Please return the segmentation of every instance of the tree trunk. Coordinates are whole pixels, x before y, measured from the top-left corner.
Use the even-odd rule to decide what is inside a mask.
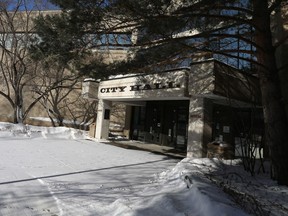
[[[23,109],[22,105],[17,105],[16,109],[17,119],[17,123],[23,123]]]
[[[254,14],[253,21],[256,26],[255,31],[255,41],[259,47],[257,49],[257,59],[261,66],[259,66],[258,70],[262,95],[262,100],[264,115],[266,144],[269,148],[269,151],[272,164],[272,177],[277,180],[279,184],[283,184],[288,185],[288,137],[287,139],[288,131],[288,122],[286,117],[285,108],[283,101],[279,75],[276,63],[275,52],[273,45],[272,36],[270,28],[270,15],[268,9],[268,4],[267,0],[253,0]]]
[[[22,92],[20,90],[16,90],[18,91],[15,91],[15,110],[14,112],[16,116],[16,122],[14,123],[23,123],[23,99]]]
[[[12,107],[13,107],[13,123],[17,124],[18,123],[23,123],[24,118],[23,113],[23,99],[21,95],[18,91],[15,91],[15,94],[14,103]]]
[[[18,123],[17,114],[17,109],[13,107],[13,123],[16,124]]]

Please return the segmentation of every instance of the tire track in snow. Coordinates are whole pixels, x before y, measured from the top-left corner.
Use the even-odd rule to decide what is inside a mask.
[[[39,183],[47,188],[49,193],[56,203],[58,209],[60,214],[59,216],[63,216],[63,211],[61,207],[60,208],[61,202],[57,197],[54,192],[50,189],[49,185],[43,181],[43,180],[31,175],[33,178],[37,179],[37,180]]]

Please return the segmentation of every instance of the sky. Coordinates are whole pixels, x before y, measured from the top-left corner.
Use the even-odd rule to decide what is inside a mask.
[[[20,6],[20,10],[25,10],[26,6],[28,10],[52,10],[59,9],[58,7],[49,2],[49,0],[2,0],[2,4],[5,3],[8,5],[8,10],[15,10],[16,7]]]
[[[143,151],[126,149],[102,143],[102,141],[88,138],[86,132],[64,127],[38,127],[26,125],[16,125],[8,123],[0,123],[0,195],[0,216],[25,215],[84,216],[89,215],[98,216],[193,216],[247,216],[247,212],[240,208],[235,199],[224,193],[223,188],[216,185],[226,185],[247,196],[253,195],[253,199],[249,200],[250,205],[263,215],[267,209],[273,215],[287,215],[288,210],[288,192],[287,187],[281,187],[264,175],[257,178],[249,176],[243,169],[238,160],[199,159],[195,158],[173,159],[166,156]],[[255,213],[250,209],[251,216]],[[256,200],[262,205],[257,205]]]

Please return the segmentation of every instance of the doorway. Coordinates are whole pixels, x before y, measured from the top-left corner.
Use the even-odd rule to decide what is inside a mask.
[[[146,107],[133,107],[132,112],[131,137],[132,139],[141,140],[151,143],[168,146],[181,149],[186,149],[187,144],[188,124],[188,119],[189,101],[149,101],[146,103]]]

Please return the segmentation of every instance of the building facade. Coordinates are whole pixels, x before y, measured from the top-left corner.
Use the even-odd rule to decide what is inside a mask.
[[[98,100],[97,116],[95,138],[100,139],[109,139],[109,133],[110,117],[112,105],[116,103],[124,105],[126,109],[124,128],[124,134],[129,139],[162,145],[186,151],[188,157],[206,157],[208,144],[215,141],[221,144],[229,145],[233,150],[232,156],[237,155],[237,145],[251,126],[251,115],[254,110],[260,108],[258,79],[251,75],[240,72],[236,69],[212,59],[207,59],[195,62],[190,67],[182,68],[150,74],[144,74],[122,77],[99,82],[87,81],[83,83],[83,95]],[[255,118],[259,120],[255,126],[254,134],[260,139],[263,134],[263,128],[261,122],[261,112],[256,112],[260,115]]]

